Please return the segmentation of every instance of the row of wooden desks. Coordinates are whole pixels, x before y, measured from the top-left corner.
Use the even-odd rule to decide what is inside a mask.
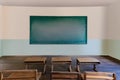
[[[71,64],[72,62],[71,57],[52,57],[51,60],[51,70],[54,71],[54,65],[57,64],[68,64],[69,71],[72,71]],[[24,62],[26,66],[26,69],[28,69],[29,64],[43,64],[44,66],[43,73],[45,73],[46,69],[46,62],[47,58],[45,57],[29,57],[25,59]],[[96,65],[101,63],[100,62],[98,59],[91,57],[80,57],[82,58],[77,58],[77,63],[76,67],[77,65],[77,70],[80,71],[80,64],[84,63],[88,63],[93,65],[93,70],[96,71],[97,71],[96,66]]]

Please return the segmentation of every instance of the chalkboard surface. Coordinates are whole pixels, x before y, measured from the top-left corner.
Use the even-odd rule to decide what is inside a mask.
[[[30,16],[30,44],[87,44],[87,16]]]

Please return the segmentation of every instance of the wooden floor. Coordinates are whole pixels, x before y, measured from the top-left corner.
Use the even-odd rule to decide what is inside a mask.
[[[107,57],[97,57],[99,56],[95,57],[96,58],[99,60],[100,60],[101,64],[97,65],[97,70],[99,71],[114,72],[116,73],[117,80],[120,80],[120,63],[114,61]],[[25,67],[24,62],[23,62],[26,57],[22,56],[23,57],[19,56],[21,57],[4,57],[0,58],[0,72],[1,70],[10,69],[24,69]],[[50,64],[51,56],[47,56],[47,65],[46,74],[44,74],[43,73],[42,78],[41,80],[50,80],[50,70],[51,66]],[[85,64],[83,64],[79,67],[81,67],[81,72],[88,71],[94,71],[92,70],[93,66],[94,65],[89,65],[89,66]],[[42,69],[43,66],[34,65],[30,65],[29,68],[36,69],[37,67],[38,71],[43,71],[43,67]],[[79,56],[76,56],[72,57],[72,66],[74,72],[76,69],[75,67],[76,63],[76,58]],[[68,71],[68,68],[65,66],[58,66],[56,65],[57,68],[54,69],[57,70]]]

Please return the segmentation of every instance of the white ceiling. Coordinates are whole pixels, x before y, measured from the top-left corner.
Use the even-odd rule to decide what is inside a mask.
[[[59,6],[57,7],[61,6],[65,7],[70,6],[74,7],[75,5],[75,7],[78,6],[104,6],[109,5],[115,2],[116,1],[118,0],[0,0],[0,4],[2,5],[15,6],[37,6],[50,7],[51,5],[51,7],[55,6]]]

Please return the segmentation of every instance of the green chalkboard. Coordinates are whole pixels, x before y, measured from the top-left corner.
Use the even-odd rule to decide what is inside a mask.
[[[30,16],[30,44],[87,44],[87,16]]]

